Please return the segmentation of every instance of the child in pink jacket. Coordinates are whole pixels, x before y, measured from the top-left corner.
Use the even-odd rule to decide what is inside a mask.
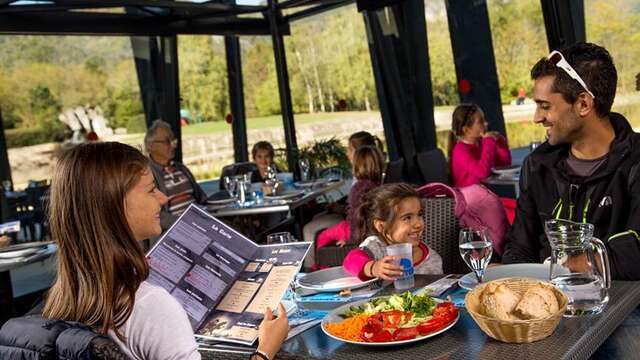
[[[331,227],[326,229],[320,233],[317,240],[316,247],[320,248],[335,243],[341,247],[351,240],[351,227],[353,222],[354,214],[361,202],[363,195],[381,184],[382,180],[384,165],[383,154],[377,147],[371,146],[362,146],[353,153],[353,170],[354,182],[348,196],[348,202],[347,215],[346,219]]]
[[[452,118],[452,127],[450,139],[450,157],[452,178],[454,187],[462,187],[479,183],[490,175],[492,168],[511,165],[511,155],[505,137],[498,132],[487,132],[487,124],[482,110],[476,104],[460,104],[454,111]]]

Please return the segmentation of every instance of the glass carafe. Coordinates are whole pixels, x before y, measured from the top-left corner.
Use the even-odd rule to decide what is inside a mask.
[[[552,249],[551,258],[550,279],[553,284],[565,293],[569,300],[565,316],[575,316],[601,313],[609,299],[607,290],[610,286],[611,279],[609,262],[606,248],[602,241],[593,237],[594,225],[586,223],[579,223],[558,219],[545,222],[545,231]]]

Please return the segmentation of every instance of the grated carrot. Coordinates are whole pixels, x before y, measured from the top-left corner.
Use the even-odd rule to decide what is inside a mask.
[[[333,335],[340,338],[347,340],[354,341],[362,341],[361,336],[361,332],[369,316],[364,314],[360,314],[344,320],[338,323],[327,323],[326,326],[327,330]]]

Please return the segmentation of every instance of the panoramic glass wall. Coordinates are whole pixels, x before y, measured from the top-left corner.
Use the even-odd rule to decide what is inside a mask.
[[[618,86],[613,111],[620,112],[629,120],[636,131],[640,131],[640,95],[636,87],[636,76],[640,71],[638,60],[640,56],[640,2],[633,0],[622,0],[604,1],[585,0],[586,33],[587,41],[595,43],[605,47],[610,53],[616,66],[618,74]]]
[[[539,0],[523,0],[517,1],[487,0],[493,45],[506,129],[510,147],[514,148],[528,145],[533,141],[544,141],[544,127],[532,123],[536,105],[531,99],[533,83],[530,77],[530,70],[537,61],[549,53],[541,5]],[[524,96],[518,101],[519,93]]]
[[[223,166],[234,162],[233,139],[231,125],[227,120],[227,116],[230,112],[227,71],[225,52],[224,36],[194,36],[180,35],[178,39],[178,54],[180,93],[180,105],[183,161],[198,180],[209,179],[218,179]]]
[[[378,136],[384,141],[384,135],[377,97],[363,15],[357,11],[355,3],[337,9],[292,22],[291,27],[291,35],[285,38],[288,66],[295,117],[298,144],[304,154],[314,144],[324,144],[328,149],[339,143],[346,147],[348,137],[353,133],[359,131],[367,131]],[[349,165],[343,157],[343,166],[348,169]]]
[[[30,180],[45,180],[50,178],[56,157],[61,150],[85,141],[88,133],[95,132],[100,140],[125,142],[141,148],[143,135],[146,129],[130,40],[125,37],[17,36],[0,36],[0,106],[14,185],[14,189],[23,189]]]

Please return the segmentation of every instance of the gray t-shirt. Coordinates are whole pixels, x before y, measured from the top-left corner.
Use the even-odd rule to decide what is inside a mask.
[[[118,339],[113,331],[109,331],[109,336],[129,358],[137,360],[200,360],[201,357],[197,349],[193,331],[185,311],[178,301],[169,294],[165,289],[151,284],[145,281],[141,283],[136,293],[135,301],[132,313],[126,322],[119,329],[126,339],[125,344]]]
[[[576,158],[569,150],[569,155],[566,161],[567,167],[571,175],[582,177],[588,177],[592,176],[599,167],[607,161],[608,154],[596,159],[585,160]]]

